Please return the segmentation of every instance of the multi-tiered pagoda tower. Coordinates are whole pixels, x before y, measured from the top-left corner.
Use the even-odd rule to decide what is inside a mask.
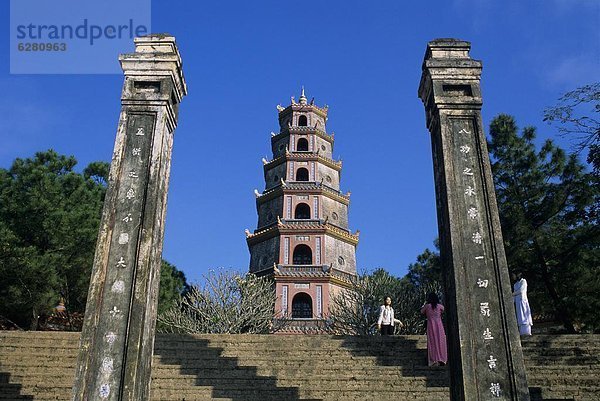
[[[332,295],[347,285],[356,273],[355,249],[358,243],[358,233],[352,234],[348,228],[348,211],[350,194],[340,193],[340,176],[342,163],[332,159],[334,135],[326,132],[328,106],[317,107],[312,99],[309,104],[303,90],[298,102],[292,97],[289,107],[278,106],[280,130],[278,134],[272,133],[271,142],[273,157],[270,161],[263,159],[265,179],[266,183],[264,192],[255,191],[258,215],[257,229],[252,233],[246,231],[250,255],[250,272],[262,276],[267,275],[273,277],[277,294],[276,316],[283,316],[300,321],[307,327],[326,316]]]

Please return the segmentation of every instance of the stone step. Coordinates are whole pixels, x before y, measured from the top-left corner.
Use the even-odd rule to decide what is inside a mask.
[[[48,355],[43,356],[29,355],[12,355],[5,358],[0,355],[0,365],[6,365],[17,366],[21,365],[26,366],[70,366],[74,367],[76,363],[76,356]]]
[[[25,358],[29,357],[42,358],[62,357],[67,358],[77,358],[78,353],[76,351],[72,352],[66,352],[63,350],[53,350],[49,348],[41,350],[33,350],[29,352],[24,348],[20,350],[9,350],[0,348],[0,359]]]
[[[600,343],[600,340],[597,335],[593,334],[564,334],[560,335],[548,334],[537,334],[532,336],[521,337],[521,343],[523,344],[538,343],[542,342],[552,344],[559,344],[567,342],[590,343]]]
[[[324,391],[318,390],[314,390],[292,389],[286,398],[280,391],[246,391],[218,390],[198,392],[185,389],[180,391],[174,390],[165,391],[161,389],[153,390],[152,400],[176,400],[180,401],[184,399],[188,401],[196,400],[200,401],[211,400],[220,400],[225,399],[251,401],[281,401],[285,399],[289,400],[324,401],[379,401],[385,399],[401,401],[405,400],[426,401],[449,401],[449,392],[447,388],[439,391],[389,390],[381,390],[375,393],[367,391],[339,390]]]
[[[426,337],[419,335],[372,336],[319,335],[290,335],[276,334],[272,335],[256,334],[231,335],[231,334],[164,334],[159,333],[156,337],[156,342],[165,341],[169,342],[182,341],[192,341],[203,340],[215,342],[253,343],[320,343],[324,343],[334,341],[343,341],[349,343],[357,343],[366,342],[370,343],[374,341],[383,343],[387,343],[401,341],[422,342],[426,342]]]
[[[291,366],[308,365],[323,368],[344,366],[347,362],[359,360],[366,366],[413,366],[426,365],[426,355],[416,355],[412,358],[388,356],[377,357],[373,356],[351,356],[331,358],[325,357],[308,360],[298,355],[292,356],[287,359],[275,359],[274,355],[264,356],[241,355],[237,357],[230,355],[210,356],[198,354],[185,357],[167,356],[156,355],[154,359],[155,365],[166,364],[184,364],[188,366],[213,366],[215,362],[227,365],[246,365],[251,364],[257,366],[273,365],[286,367]],[[2,365],[15,367],[20,366],[54,366],[59,367],[74,366],[76,362],[76,355],[4,355],[0,353],[0,361]],[[600,358],[596,356],[564,356],[560,357],[529,357],[524,359],[527,366],[540,366],[573,368],[597,368],[600,364]]]
[[[403,348],[399,346],[394,348],[389,349],[372,347],[366,347],[354,349],[342,348],[320,349],[314,349],[298,347],[259,349],[229,347],[225,348],[211,346],[199,346],[177,347],[170,349],[163,349],[159,348],[155,349],[155,354],[187,354],[191,352],[197,353],[201,352],[216,353],[227,353],[246,354],[269,353],[273,354],[294,353],[298,354],[304,353],[308,350],[315,354],[334,355],[344,355],[342,354],[357,355],[369,354],[374,355],[403,355],[422,354],[426,353],[426,348],[419,349],[415,348]],[[8,346],[4,346],[0,345],[0,355],[7,354],[15,354],[24,353],[28,355],[45,355],[59,352],[65,355],[77,355],[79,348],[66,348],[47,346],[16,346],[12,345]]]
[[[246,355],[237,356],[192,354],[187,356],[159,355],[154,356],[154,364],[176,364],[196,367],[207,366],[212,366],[216,363],[228,366],[241,365],[245,366],[249,364],[257,366],[289,366],[304,365],[313,367],[326,368],[330,367],[335,368],[343,367],[350,363],[360,361],[366,366],[399,366],[410,367],[428,364],[426,355],[418,354],[411,358],[406,357],[386,356],[379,357],[371,356],[340,356],[336,357],[322,356],[312,356],[308,359],[299,355],[294,355],[287,357],[283,355],[262,355],[258,356]],[[23,355],[0,356],[0,364],[11,366],[75,366],[77,358],[73,356],[49,355]],[[547,365],[556,361],[552,360],[547,363],[539,363],[536,365]]]
[[[582,374],[573,376],[561,375],[563,376],[531,377],[531,379],[528,375],[528,384],[531,386],[550,387],[557,386],[578,386],[591,387],[598,384],[599,375],[594,374]]]
[[[6,389],[5,385],[0,385],[0,400],[36,400],[34,401],[42,400],[44,401],[49,400],[55,400],[66,401],[71,399],[71,388],[56,388],[51,385],[43,386],[41,385],[34,388],[20,390],[15,394],[5,390]]]
[[[65,380],[70,380],[74,379],[75,371],[75,367],[71,366],[67,368],[41,368],[35,369],[35,368],[19,366],[20,367],[16,367],[1,365],[0,370],[6,371],[10,371],[9,382],[18,382],[21,377],[43,376],[54,377],[58,380],[65,378]],[[1,382],[8,382],[4,377]]]
[[[599,357],[594,357],[589,356],[585,357],[556,357],[552,358],[544,357],[529,357],[524,360],[526,366],[531,365],[550,365],[573,366],[596,366],[599,362]]]
[[[195,387],[192,389],[162,389],[153,387],[151,391],[151,401],[180,401],[184,398],[186,401],[197,400],[274,400],[299,400],[298,394],[298,390],[294,388],[290,389],[282,388],[260,389],[228,390],[216,390],[209,387]],[[71,399],[71,389],[53,387],[40,385],[25,392],[15,394],[6,392],[2,386],[0,386],[0,400],[44,400],[42,401],[55,400],[66,401]]]
[[[420,391],[415,389],[411,390],[381,390],[374,392],[343,390],[324,391],[316,390],[307,390],[301,389],[299,394],[302,399],[316,399],[320,400],[358,401],[395,400],[439,401],[449,401],[450,395],[448,388],[429,388]]]
[[[396,371],[384,371],[380,370],[347,372],[339,371],[324,372],[323,375],[311,374],[305,370],[298,369],[294,371],[279,371],[272,369],[268,371],[256,371],[240,369],[230,370],[203,369],[179,371],[175,369],[167,371],[155,369],[152,375],[155,384],[161,383],[161,387],[169,387],[180,388],[185,385],[212,385],[216,386],[223,380],[233,383],[237,386],[247,380],[258,382],[264,379],[271,380],[277,378],[277,383],[285,385],[297,385],[301,384],[313,388],[317,388],[322,385],[332,387],[328,383],[332,380],[343,383],[348,382],[364,382],[363,387],[368,387],[368,383],[377,378],[378,385],[387,386],[398,386],[411,388],[416,385],[423,385],[448,386],[449,381],[446,372],[428,372],[425,368],[420,371],[407,373]],[[34,386],[39,383],[46,383],[51,382],[57,385],[70,387],[75,375],[60,371],[50,372],[13,371],[10,379],[11,383],[20,383],[26,387]]]
[[[375,363],[365,363],[363,362],[375,362],[371,360],[354,359],[349,361],[305,361],[301,360],[295,361],[280,360],[272,361],[262,361],[258,365],[255,360],[241,361],[233,359],[227,360],[183,360],[176,362],[172,361],[167,362],[155,359],[153,366],[155,371],[165,374],[184,371],[194,372],[198,371],[243,370],[251,369],[265,371],[290,372],[299,371],[306,375],[319,375],[336,372],[336,374],[347,372],[354,374],[362,372],[385,372],[391,374],[395,373],[405,375],[413,374],[420,375],[433,372],[444,374],[446,368],[440,367],[429,367],[425,364],[413,363],[402,365],[393,365],[385,366]],[[69,368],[74,370],[75,360],[67,361],[59,358],[55,363],[49,364],[36,358],[31,358],[25,361],[6,361],[2,364],[3,368],[9,368],[13,373],[24,372],[37,372],[50,374],[64,371]],[[348,364],[352,360],[361,363]],[[313,368],[319,367],[318,372]]]
[[[233,335],[225,334],[221,335],[211,334],[164,334],[158,333],[156,336],[156,343],[160,344],[161,342],[171,344],[178,342],[184,342],[191,341],[196,342],[202,340],[214,343],[224,343],[243,344],[247,343],[286,344],[310,344],[321,343],[325,345],[331,344],[332,341],[344,342],[350,344],[359,343],[389,343],[401,341],[420,343],[426,343],[426,336],[416,335],[403,335],[383,337],[379,336],[347,336],[325,335],[276,335],[253,334]],[[54,342],[62,340],[78,341],[80,336],[80,332],[22,331],[1,331],[0,338],[5,339],[23,339],[28,341],[32,338]]]
[[[78,342],[72,342],[68,344],[39,344],[34,337],[29,341],[34,341],[34,343],[20,342],[3,342],[0,336],[0,349],[12,350],[17,351],[25,349],[38,350],[45,350],[50,349],[59,350],[63,350],[67,352],[77,352],[79,348]]]
[[[188,347],[195,348],[203,348],[207,347],[218,348],[227,348],[234,347],[238,349],[261,350],[259,349],[272,350],[301,349],[309,348],[322,350],[337,349],[345,349],[350,350],[357,349],[361,349],[367,346],[372,349],[392,349],[396,348],[405,349],[426,349],[426,341],[416,342],[406,341],[399,338],[392,341],[379,341],[375,340],[375,336],[372,341],[364,340],[357,342],[347,342],[334,340],[323,342],[325,340],[306,342],[292,342],[287,344],[281,341],[267,342],[244,342],[237,344],[229,340],[229,342],[199,339],[187,339],[184,341],[175,341],[171,342],[163,341],[156,341],[155,346],[156,351],[179,349]],[[74,338],[59,340],[55,340],[48,338],[37,338],[35,335],[28,338],[13,338],[0,335],[0,346],[12,347],[37,348],[70,349],[78,349],[79,345],[79,340]],[[267,336],[278,340],[279,336],[269,336]]]
[[[191,345],[180,347],[162,348],[156,347],[155,355],[168,354],[176,354],[203,353],[229,355],[253,355],[257,353],[274,355],[283,354],[303,354],[308,350],[299,346],[292,346],[285,348],[279,348],[274,347],[261,349],[237,347],[232,346],[223,348],[210,344],[209,346]],[[360,356],[365,355],[381,356],[392,355],[411,357],[416,354],[426,354],[426,348],[403,348],[399,346],[394,348],[385,348],[369,347],[353,349],[343,347],[335,348],[310,350],[313,355],[356,355]],[[56,355],[57,351],[62,355],[76,357],[79,346],[71,344],[71,347],[63,347],[55,345],[25,344],[18,346],[13,344],[9,345],[0,343],[0,355],[17,355],[21,354],[32,355]],[[525,359],[532,357],[538,358],[543,357],[551,358],[560,357],[587,357],[600,355],[600,348],[582,347],[554,348],[542,347],[538,349],[524,347],[523,352]]]
[[[596,349],[590,349],[576,348],[566,347],[564,348],[541,348],[537,349],[527,348],[523,348],[523,353],[524,357],[533,356],[561,356],[565,355],[574,356],[596,355],[600,352],[600,348]]]
[[[344,369],[350,364],[359,364],[363,366],[367,366],[410,367],[408,368],[426,366],[426,358],[408,361],[402,361],[392,358],[382,360],[377,358],[366,357],[358,358],[351,358],[340,360],[312,360],[308,361],[300,358],[285,360],[281,359],[277,360],[262,359],[249,357],[247,358],[231,358],[209,359],[195,358],[179,359],[165,358],[161,360],[161,364],[178,364],[185,367],[197,368],[201,367],[240,366],[253,366],[258,368],[267,367],[287,368],[290,367],[300,367],[304,366],[311,369],[322,369],[327,368]]]
[[[586,347],[597,348],[600,346],[600,342],[596,339],[586,339],[584,338],[579,340],[575,339],[566,339],[562,341],[557,341],[538,339],[522,339],[521,342],[522,346],[528,348],[550,347],[554,348],[575,347]]]
[[[525,362],[543,362],[537,365],[543,365],[547,362],[574,364],[595,364],[600,363],[600,353],[590,354],[578,350],[562,349],[545,350],[537,352],[525,349]],[[230,357],[242,360],[248,358],[259,359],[269,359],[280,356],[285,356],[291,359],[302,359],[306,357],[307,350],[291,350],[287,352],[277,351],[253,351],[238,352],[234,349],[220,350],[210,348],[208,349],[201,349],[193,353],[195,359],[209,359],[215,357]],[[312,358],[321,356],[337,358],[344,357],[352,358],[375,357],[383,361],[392,360],[397,357],[403,360],[407,359],[412,360],[426,355],[425,350],[401,350],[373,351],[368,349],[352,351],[341,350],[333,351],[309,351]],[[60,355],[57,355],[56,349],[46,348],[16,348],[0,348],[0,358],[9,357],[14,360],[20,360],[30,356],[42,360],[55,361],[59,359],[76,359],[78,350],[61,350]],[[191,352],[178,350],[174,352],[170,352],[166,358],[188,357]],[[157,357],[162,358],[165,353],[157,352]]]
[[[588,372],[592,373],[596,372],[600,372],[600,364],[594,364],[596,365],[576,366],[566,366],[544,365],[526,365],[528,375],[566,375],[579,374],[582,372]]]
[[[574,386],[563,386],[541,387],[533,385],[535,386],[530,386],[531,401],[596,401],[600,400],[600,391],[597,385],[590,387],[578,385]]]
[[[396,381],[401,382],[414,379],[425,380],[448,381],[448,374],[423,367],[414,370],[404,369],[383,369],[361,370],[354,368],[350,370],[336,369],[327,370],[321,375],[313,371],[297,367],[290,369],[281,369],[269,367],[257,368],[253,366],[243,367],[237,367],[233,369],[203,368],[191,369],[187,368],[163,370],[160,366],[156,366],[151,377],[159,379],[184,378],[195,378],[218,379],[222,377],[246,379],[260,377],[276,377],[284,379],[302,379],[319,380],[325,375],[338,379],[351,379],[362,380],[377,377],[382,381]],[[28,379],[36,381],[43,381],[47,380],[64,383],[72,383],[75,371],[73,367],[62,369],[33,369],[22,367],[4,367],[1,369],[11,372],[10,382],[16,383]],[[584,371],[579,374],[572,377],[585,376]],[[532,376],[532,380],[537,378],[542,376]]]
[[[285,374],[286,376],[315,377],[320,377],[324,376],[329,377],[373,377],[373,375],[378,375],[382,376],[382,380],[394,380],[405,377],[447,377],[447,370],[443,367],[437,367],[417,366],[413,368],[403,366],[399,367],[365,366],[357,366],[349,365],[342,369],[330,368],[330,367],[317,370],[300,366],[281,368],[270,366],[259,368],[252,367],[257,375],[266,376],[272,376],[280,374]],[[173,377],[176,375],[194,375],[202,377],[211,377],[215,375],[219,375],[223,372],[227,373],[231,372],[246,371],[244,367],[222,368],[218,370],[201,367],[194,368],[186,367],[184,368],[179,365],[156,365],[153,371],[153,377]]]
[[[185,356],[191,353],[196,354],[229,356],[232,355],[243,355],[247,356],[259,354],[273,356],[291,355],[306,356],[307,349],[300,348],[255,350],[249,349],[236,349],[233,347],[226,348],[200,347],[190,348],[175,348],[172,350],[167,350],[159,349],[155,351],[155,355],[170,355]],[[411,358],[417,355],[426,355],[426,349],[417,349],[397,348],[388,350],[382,349],[373,349],[365,347],[366,348],[353,350],[343,349],[324,349],[310,350],[311,355],[327,357],[362,356],[394,356]],[[0,355],[13,356],[31,355],[40,356],[51,356],[59,354],[70,357],[76,357],[78,353],[78,349],[68,349],[45,347],[16,347],[12,346],[4,347],[0,347]]]
[[[269,347],[288,347],[292,346],[321,348],[338,347],[362,347],[365,345],[387,347],[391,345],[398,345],[415,347],[426,346],[427,342],[425,337],[417,340],[401,336],[369,336],[344,339],[319,335],[311,336],[305,336],[307,340],[294,340],[293,338],[274,335],[264,335],[269,340],[257,341],[250,341],[242,339],[238,342],[234,335],[229,335],[230,338],[220,339],[215,337],[211,338],[198,338],[194,337],[178,338],[171,339],[167,338],[161,339],[157,338],[155,343],[159,347],[171,347],[175,344],[200,343],[218,346],[260,347],[264,346]]]
[[[256,362],[258,366],[267,363],[295,363],[299,362],[306,363],[318,366],[322,365],[333,364],[339,365],[349,361],[360,360],[366,363],[388,366],[403,365],[411,365],[415,363],[422,364],[426,362],[426,354],[416,354],[411,357],[390,355],[382,356],[363,355],[365,356],[355,355],[333,356],[327,355],[311,354],[310,359],[306,357],[306,351],[303,355],[293,354],[289,355],[281,354],[253,354],[236,355],[232,353],[228,355],[207,355],[202,353],[192,354],[187,356],[179,355],[157,355],[156,357],[165,363],[203,363],[198,361],[210,361],[219,360],[230,361],[234,363],[238,362],[244,364],[248,362]],[[52,358],[50,355],[39,359],[48,359]],[[22,359],[28,357],[17,357]]]
[[[153,385],[159,388],[184,388],[196,386],[211,386],[218,389],[245,390],[258,389],[268,389],[272,387],[297,387],[323,391],[336,390],[377,391],[381,389],[409,391],[416,388],[433,387],[447,387],[447,383],[444,379],[438,380],[419,378],[405,378],[401,380],[375,380],[371,378],[365,378],[360,380],[352,378],[278,378],[261,376],[245,379],[234,377],[210,378],[211,379],[194,377],[158,378],[153,380]],[[24,382],[24,386],[30,385],[28,382]]]
[[[528,350],[532,349],[535,350],[563,349],[574,349],[589,350],[593,352],[600,349],[600,341],[590,342],[583,341],[578,341],[558,343],[554,344],[549,342],[541,342],[537,343],[533,342],[526,342],[522,343],[523,349]]]
[[[321,356],[334,358],[338,356],[346,358],[355,357],[380,357],[385,358],[394,357],[411,358],[421,355],[427,355],[427,350],[415,350],[403,349],[382,351],[367,349],[353,351],[343,350],[321,350],[301,349],[291,349],[287,351],[281,350],[237,350],[233,347],[228,349],[210,348],[179,350],[175,350],[168,352],[157,350],[154,354],[165,358],[171,356],[179,357],[192,355],[204,358],[219,357],[244,357],[261,356],[265,359],[271,356],[286,356],[295,358],[312,356],[316,359]]]
[[[268,347],[260,348],[227,346],[229,347],[218,347],[211,344],[207,346],[189,345],[190,346],[175,347],[171,349],[155,348],[155,354],[174,354],[172,353],[186,354],[193,352],[227,353],[234,352],[237,354],[255,354],[268,353],[277,354],[300,353],[309,351],[316,354],[331,354],[335,355],[340,354],[363,354],[368,353],[374,355],[409,354],[420,353],[427,353],[426,347],[420,348],[397,346],[389,348],[370,347],[366,345],[360,348],[347,348],[343,347],[335,348],[317,348],[294,346],[286,347]]]

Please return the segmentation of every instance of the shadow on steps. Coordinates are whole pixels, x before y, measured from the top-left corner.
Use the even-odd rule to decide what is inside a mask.
[[[246,400],[250,399],[286,401],[307,400],[299,398],[298,387],[281,387],[276,385],[277,377],[258,375],[256,367],[248,366],[241,366],[238,362],[238,358],[221,356],[225,348],[209,346],[210,340],[183,334],[157,334],[154,355],[160,358],[160,365],[177,365],[181,374],[186,375],[195,375],[195,385],[210,387],[212,391],[212,398],[221,398],[235,400]],[[159,393],[169,389],[158,386],[156,382],[158,378],[153,374],[153,398]],[[179,399],[186,400],[185,393]],[[192,393],[188,399],[195,399]]]
[[[11,374],[9,373],[0,371],[0,400],[13,400],[17,401],[32,400],[35,398],[30,395],[25,395],[21,394],[22,385],[18,383],[11,383],[10,378]]]
[[[572,397],[568,398],[544,398],[543,391],[544,390],[540,387],[529,387],[529,392],[531,401],[575,401],[575,398]]]
[[[343,336],[342,346],[347,349],[355,356],[368,356],[375,357],[379,366],[398,367],[401,374],[408,378],[420,378],[424,379],[426,387],[432,387],[449,388],[450,383],[446,366],[440,367],[429,367],[427,363],[427,350],[419,346],[419,338],[411,338],[414,336]]]

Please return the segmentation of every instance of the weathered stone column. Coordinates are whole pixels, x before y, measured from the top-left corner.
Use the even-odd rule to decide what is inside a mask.
[[[119,59],[125,75],[121,110],[88,297],[72,400],[120,400],[149,400],[150,378],[154,339],[166,207],[173,137],[178,115],[178,105],[187,92],[180,56],[174,38],[167,35],[151,35],[135,39],[135,53],[121,55]]]
[[[452,400],[529,400],[529,395],[511,291],[488,152],[480,113],[482,102],[480,87],[481,62],[469,58],[470,43],[453,39],[439,39],[428,43],[418,95],[425,104],[427,125],[431,134],[437,205],[438,222],[444,278],[449,347],[449,364]]]

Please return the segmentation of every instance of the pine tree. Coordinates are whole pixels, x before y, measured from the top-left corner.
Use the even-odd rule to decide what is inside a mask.
[[[574,332],[583,324],[589,331],[600,327],[600,303],[597,294],[600,289],[599,269],[600,263],[600,227],[595,203],[598,198],[599,187],[595,177],[586,171],[575,155],[568,155],[551,141],[546,141],[538,152],[535,143],[536,132],[534,127],[524,128],[520,134],[513,118],[507,115],[499,115],[491,123],[489,148],[507,257],[510,270],[523,272],[528,281],[530,302],[534,313],[553,313],[564,325],[567,331]]]
[[[85,168],[82,174],[75,171],[76,159],[72,156],[60,155],[52,150],[39,152],[32,158],[16,159],[9,169],[0,169],[0,316],[21,327],[36,329],[39,316],[50,312],[60,299],[64,299],[68,312],[84,312],[104,197],[108,178],[109,164],[105,162],[93,162]],[[187,285],[183,273],[165,261],[160,280],[165,283],[160,290],[160,310],[164,309],[163,303],[170,305]]]

